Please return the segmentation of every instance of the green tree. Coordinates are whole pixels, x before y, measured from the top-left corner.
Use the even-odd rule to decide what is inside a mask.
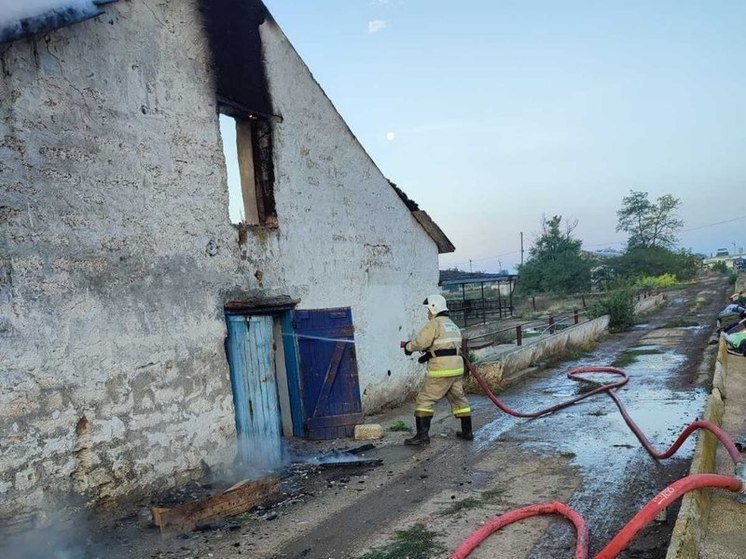
[[[632,281],[636,278],[643,276],[659,276],[665,274],[673,274],[681,281],[688,280],[694,278],[701,267],[701,258],[684,250],[674,251],[658,246],[648,247],[630,247],[623,255],[610,259],[607,263],[611,276],[615,279],[627,280]]]
[[[562,216],[556,215],[551,218],[542,217],[542,232],[529,251],[529,259],[517,269],[519,273],[518,286],[524,294],[539,293],[555,293],[560,294],[575,293],[589,290],[591,283],[591,263],[581,252],[582,241],[571,236],[578,222],[565,222],[563,231],[562,224]]]
[[[658,247],[669,248],[673,247],[677,239],[677,233],[683,225],[682,221],[678,219],[675,212],[682,202],[678,199],[669,194],[660,197],[653,203],[648,198],[648,193],[644,192],[631,190],[629,196],[625,196],[622,201],[622,207],[617,213],[618,220],[617,231],[623,231],[629,234],[628,243],[629,248],[637,248]]]

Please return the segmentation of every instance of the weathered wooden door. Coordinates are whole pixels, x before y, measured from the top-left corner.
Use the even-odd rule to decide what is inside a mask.
[[[274,363],[273,330],[273,317],[267,316],[226,315],[228,334],[226,342],[236,420],[239,458],[247,467],[260,473],[280,466],[282,457],[281,436],[281,423]]]
[[[355,425],[362,422],[362,413],[351,310],[347,308],[295,311],[293,324],[297,335],[305,417],[306,437],[314,439],[326,439],[352,436]]]

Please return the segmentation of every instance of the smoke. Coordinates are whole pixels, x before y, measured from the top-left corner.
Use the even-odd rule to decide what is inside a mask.
[[[62,509],[44,515],[37,525],[25,532],[12,535],[0,541],[0,558],[5,559],[85,559],[88,534],[88,520],[81,514],[69,510]]]
[[[102,13],[98,5],[105,3],[99,0],[0,0],[0,43],[57,28],[87,19]]]
[[[314,466],[315,465],[324,465],[342,463],[349,464],[353,464],[357,462],[366,463],[370,462],[370,459],[362,457],[357,457],[348,453],[338,453],[332,454],[322,455],[306,458],[300,462],[303,464]]]

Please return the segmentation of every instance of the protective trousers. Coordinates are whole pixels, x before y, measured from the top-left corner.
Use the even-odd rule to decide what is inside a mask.
[[[465,395],[463,388],[463,376],[457,376],[436,378],[428,377],[424,385],[416,397],[415,417],[430,417],[434,415],[434,404],[445,396],[448,400],[454,417],[466,417],[471,415],[471,409]]]

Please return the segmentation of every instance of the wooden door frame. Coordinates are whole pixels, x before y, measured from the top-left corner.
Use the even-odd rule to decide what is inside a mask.
[[[282,343],[293,431],[293,437],[305,437],[304,405],[303,403],[299,353],[293,325],[293,312],[296,306],[300,301],[285,297],[270,299],[231,300],[225,303],[224,308],[225,315],[265,316],[269,315],[279,319],[283,338]]]

